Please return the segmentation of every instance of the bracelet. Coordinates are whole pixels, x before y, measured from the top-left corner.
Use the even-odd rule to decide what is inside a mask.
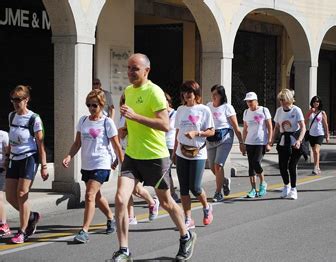
[[[239,144],[244,144],[244,142],[239,142]]]
[[[47,169],[47,164],[43,164],[42,167],[42,169]]]
[[[199,131],[198,134],[199,137],[201,137],[201,131]]]

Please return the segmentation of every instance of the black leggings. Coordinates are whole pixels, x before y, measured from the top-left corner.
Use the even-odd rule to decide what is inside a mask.
[[[177,156],[177,161],[176,166],[180,187],[180,192],[181,196],[189,196],[189,189],[195,197],[196,197],[202,194],[202,189],[201,184],[206,160],[204,159],[194,160],[190,160]]]
[[[289,184],[289,177],[290,179],[291,187],[294,188],[296,187],[297,171],[297,165],[300,158],[301,157],[300,150],[296,149],[292,147],[290,151],[286,146],[278,146],[279,164],[280,173],[282,177],[284,184],[287,185]]]
[[[264,171],[263,170],[261,166],[261,162],[265,152],[265,146],[263,145],[246,145],[246,149],[248,158],[249,168],[249,176],[255,176],[256,174],[260,174]]]

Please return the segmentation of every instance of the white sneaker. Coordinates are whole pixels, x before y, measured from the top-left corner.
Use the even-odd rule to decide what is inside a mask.
[[[129,220],[129,225],[137,225],[138,224],[137,219],[135,216],[134,217],[130,217]]]
[[[290,192],[290,187],[287,185],[285,185],[283,189],[280,197],[282,198],[286,198]]]
[[[288,196],[288,198],[293,200],[297,200],[298,197],[297,190],[296,188],[292,188],[289,193]]]

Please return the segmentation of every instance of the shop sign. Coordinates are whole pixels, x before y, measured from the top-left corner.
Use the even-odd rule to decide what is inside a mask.
[[[127,72],[128,63],[128,59],[131,53],[131,48],[123,47],[114,47],[110,49],[110,84],[111,90],[114,95],[118,94],[122,94],[126,86],[130,84],[128,79]]]
[[[50,24],[47,13],[45,10],[35,11],[20,9],[8,8],[3,8],[5,9],[0,9],[0,26],[7,26],[24,28],[37,29],[46,30],[50,30]]]

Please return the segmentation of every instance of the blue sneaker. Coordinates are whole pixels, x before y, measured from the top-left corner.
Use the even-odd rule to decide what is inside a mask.
[[[255,189],[253,188],[249,191],[251,192],[248,192],[246,197],[249,198],[255,198],[257,195],[257,193]]]
[[[85,232],[82,228],[74,238],[74,241],[78,243],[87,243],[89,240],[88,234],[89,233]]]
[[[260,184],[259,189],[258,196],[261,197],[265,196],[267,192],[267,184],[266,182],[262,182],[264,183]]]

